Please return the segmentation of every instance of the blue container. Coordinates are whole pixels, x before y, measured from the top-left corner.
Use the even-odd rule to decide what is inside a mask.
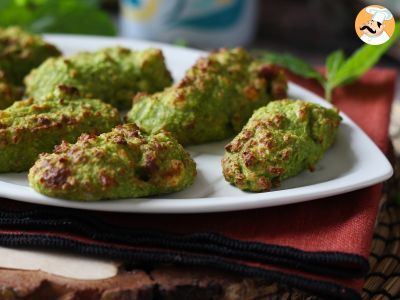
[[[182,39],[192,46],[203,48],[209,48],[243,46],[251,42],[254,35],[256,22],[257,4],[257,0],[120,0],[121,4],[120,31],[122,36],[166,42],[172,43]]]

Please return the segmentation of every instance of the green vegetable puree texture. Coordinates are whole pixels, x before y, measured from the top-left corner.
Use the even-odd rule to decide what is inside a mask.
[[[10,27],[4,29],[0,28],[0,78],[5,79],[10,83],[17,85],[22,85],[23,78],[30,72],[30,70],[38,66],[49,57],[58,56],[62,53],[54,46],[46,42],[39,36],[29,33],[28,33],[17,27]]]
[[[196,175],[196,165],[190,156],[176,140],[167,131],[149,135],[143,134],[135,124],[126,124],[115,127],[112,131],[99,136],[83,134],[74,145],[64,142],[56,148],[53,154],[42,154],[39,159],[31,169],[28,176],[31,186],[37,191],[49,196],[82,201],[94,201],[102,199],[114,199],[138,197],[161,194],[179,191],[192,184]]]
[[[133,51],[119,47],[113,47],[100,50],[96,52],[85,52],[79,53],[69,58],[62,57],[49,59],[38,68],[34,70],[26,77],[25,81],[28,95],[36,99],[42,98],[53,91],[59,85],[63,85],[77,88],[80,92],[83,98],[96,98],[101,99],[120,109],[129,109],[132,104],[132,98],[139,92],[144,92],[153,93],[161,90],[168,86],[173,82],[170,74],[166,67],[164,58],[160,49],[149,49],[141,51]]]
[[[256,111],[241,132],[225,147],[226,151],[222,161],[223,173],[226,180],[241,189],[256,192],[268,191],[273,187],[279,185],[281,181],[289,177],[296,175],[305,169],[313,170],[315,164],[320,160],[324,153],[335,140],[336,132],[341,120],[337,110],[324,108],[316,104],[301,101],[283,100],[272,102]]]
[[[222,49],[204,58],[199,59],[180,82],[161,92],[151,95],[140,94],[135,98],[133,107],[126,117],[129,122],[134,122],[146,132],[151,133],[164,129],[172,132],[181,144],[197,144],[221,140],[231,136],[240,131],[255,109],[264,105],[273,99],[285,97],[287,85],[284,74],[271,66],[258,63],[243,49],[237,48],[232,50]]]
[[[58,90],[53,95],[49,95],[40,102],[35,102],[32,98],[25,100],[16,102],[7,109],[0,111],[0,172],[16,172],[28,170],[34,163],[40,153],[45,152],[51,152],[54,146],[58,144],[63,140],[73,142],[84,132],[98,134],[108,131],[116,125],[120,123],[120,117],[117,110],[110,105],[95,99],[82,99],[77,95],[73,95],[74,90],[65,87],[64,90]]]

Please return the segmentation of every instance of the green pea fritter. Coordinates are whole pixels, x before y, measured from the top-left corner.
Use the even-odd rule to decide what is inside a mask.
[[[96,99],[82,99],[75,95],[67,95],[74,91],[68,88],[64,91],[59,91],[48,96],[43,100],[39,102],[35,102],[32,98],[16,102],[11,106],[4,110],[0,111],[0,172],[14,172],[27,171],[34,163],[41,152],[51,152],[55,145],[59,144],[62,140],[73,142],[83,133],[99,134],[108,131],[115,126],[120,123],[120,117],[118,111],[110,105]]]
[[[281,181],[298,174],[305,169],[313,170],[314,166],[318,162],[329,147],[334,143],[337,131],[341,118],[336,109],[328,109],[316,104],[303,101],[282,100],[272,102],[256,111],[243,129],[225,148],[225,154],[222,160],[223,173],[226,180],[232,184],[243,190],[257,192],[269,191],[273,187],[279,185]]]
[[[189,69],[183,79],[173,86],[153,95],[140,94],[135,98],[133,106],[127,116],[128,122],[134,122],[146,132],[150,133],[164,129],[172,132],[181,144],[197,144],[221,140],[238,133],[249,119],[255,109],[265,105],[271,100],[286,97],[287,82],[282,72],[272,67],[261,63],[252,58],[244,49],[238,48],[229,50],[225,49],[212,53],[207,57],[200,58],[193,67]]]
[[[0,79],[5,80],[10,84],[20,86],[22,85],[23,79],[32,69],[37,67],[49,57],[59,56],[61,53],[56,47],[43,40],[40,36],[27,32],[18,27],[10,27],[6,28],[0,28]]]
[[[61,85],[77,88],[80,92],[83,98],[96,98],[101,99],[120,109],[131,109],[132,99],[138,92],[144,92],[153,93],[162,90],[172,83],[172,78],[166,66],[162,52],[158,49],[148,49],[141,51],[133,51],[125,48],[117,47],[112,47],[93,52],[81,52],[67,58],[63,57],[49,59],[39,67],[31,72],[25,79],[27,94],[36,99],[41,99]]]
[[[63,143],[56,147],[54,153],[42,154],[36,163],[30,170],[28,178],[31,186],[38,192],[48,196],[80,201],[94,201],[104,199],[115,199],[139,197],[169,193],[182,190],[192,184],[196,175],[196,165],[189,155],[169,132],[160,132],[148,135],[140,131],[136,124],[125,124],[116,127],[112,131],[98,136],[87,134],[83,134],[75,144]]]

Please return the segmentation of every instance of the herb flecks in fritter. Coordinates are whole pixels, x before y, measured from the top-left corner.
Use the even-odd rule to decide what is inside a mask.
[[[341,119],[336,109],[327,109],[315,104],[302,101],[283,100],[272,102],[256,111],[241,132],[225,147],[226,151],[222,163],[224,177],[227,181],[243,190],[257,192],[268,191],[273,187],[279,185],[282,180],[295,175],[306,169],[313,170],[315,165],[334,141]]]
[[[132,99],[138,92],[144,92],[153,93],[162,90],[173,82],[170,74],[166,67],[162,52],[158,49],[148,49],[141,51],[133,51],[119,47],[103,49],[95,52],[82,52],[67,58],[62,57],[58,58],[49,59],[38,68],[34,70],[26,77],[25,81],[27,88],[27,94],[36,99],[41,99],[51,92],[59,85],[74,87],[78,89],[84,98],[98,98],[120,109],[131,109]]]
[[[83,133],[99,134],[110,130],[115,126],[120,123],[120,117],[117,110],[110,105],[95,99],[80,99],[78,94],[73,90],[57,90],[57,95],[48,95],[46,99],[40,102],[35,102],[32,98],[25,100],[16,102],[11,106],[0,112],[0,172],[12,172],[27,171],[34,163],[41,152],[51,152],[55,145],[59,144],[62,140],[73,142]]]
[[[94,201],[104,199],[110,199],[129,198],[163,194],[182,190],[192,184],[196,175],[196,165],[190,156],[176,140],[169,133],[165,132],[149,135],[143,134],[135,124],[124,124],[117,127],[110,132],[102,134],[98,136],[83,134],[75,144],[63,143],[55,148],[55,152],[51,154],[42,154],[30,171],[28,176],[31,186],[37,191],[48,196],[81,201]]]
[[[32,69],[37,67],[49,57],[58,56],[62,53],[54,46],[44,41],[40,36],[26,32],[17,27],[10,27],[8,28],[0,28],[0,79],[5,80],[9,83],[15,85],[22,85],[23,79]]]
[[[146,132],[156,132],[162,129],[171,131],[182,144],[197,144],[221,140],[239,132],[250,117],[254,110],[266,104],[271,100],[286,97],[286,80],[282,72],[270,66],[266,66],[257,62],[243,49],[237,48],[231,50],[223,49],[211,54],[207,57],[199,59],[180,82],[162,92],[151,95],[138,95],[135,99],[132,110],[128,113],[127,120],[135,123]]]

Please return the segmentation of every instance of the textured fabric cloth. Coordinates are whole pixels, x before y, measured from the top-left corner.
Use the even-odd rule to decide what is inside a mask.
[[[252,210],[210,214],[178,215],[122,214],[84,211],[34,205],[3,199],[0,204],[0,245],[54,248],[147,264],[172,263],[179,265],[193,265],[214,267],[250,276],[257,276],[279,281],[323,296],[348,299],[358,298],[363,282],[363,277],[368,271],[368,257],[376,217],[382,192],[382,184],[341,195],[292,205]],[[354,84],[335,91],[333,102],[365,131],[385,154],[388,150],[388,126],[396,76],[395,71],[375,68]],[[317,83],[290,75],[291,80],[321,95],[322,90]]]

